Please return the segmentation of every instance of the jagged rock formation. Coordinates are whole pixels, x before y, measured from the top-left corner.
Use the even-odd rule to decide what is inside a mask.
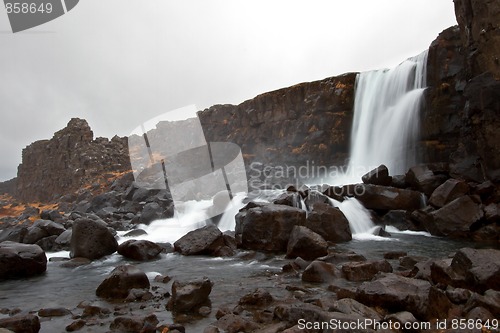
[[[55,133],[52,139],[37,141],[24,149],[22,155],[22,164],[19,165],[16,186],[16,197],[22,200],[47,202],[56,200],[62,195],[71,193],[87,185],[95,183],[103,174],[130,170],[130,163],[128,153],[127,139],[115,136],[110,140],[103,138],[93,139],[93,133],[86,121],[78,118],[74,118],[69,121],[67,127]]]
[[[500,119],[499,115],[500,107],[500,30],[500,2],[490,0],[455,0],[456,15],[459,26],[450,28],[442,32],[430,47],[428,67],[428,82],[430,86],[426,93],[427,103],[422,119],[423,154],[426,160],[432,162],[441,161],[450,162],[452,174],[469,180],[480,181],[487,179],[500,181]]]

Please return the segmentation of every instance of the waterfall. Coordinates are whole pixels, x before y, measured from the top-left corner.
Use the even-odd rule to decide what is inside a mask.
[[[382,164],[386,165],[391,175],[404,174],[408,168],[417,163],[416,143],[418,139],[420,126],[419,117],[426,85],[426,67],[428,50],[419,55],[406,60],[393,69],[386,69],[360,73],[356,78],[355,91],[354,116],[351,134],[351,150],[347,172],[332,180],[333,184],[340,185],[359,182],[364,174]],[[332,204],[342,210],[349,222],[353,235],[361,239],[376,230],[369,213],[357,199],[352,198],[341,202],[333,202]]]
[[[404,174],[410,166],[416,164],[416,144],[419,133],[419,112],[422,105],[423,95],[426,85],[426,65],[428,52],[426,51],[421,54],[405,61],[395,68],[360,73],[356,79],[354,113],[353,125],[351,135],[351,154],[348,169],[349,176],[356,176],[357,180],[365,173],[383,163],[387,166],[391,174]]]

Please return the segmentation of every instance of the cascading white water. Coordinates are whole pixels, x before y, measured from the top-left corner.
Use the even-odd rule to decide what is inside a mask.
[[[405,172],[407,168],[416,162],[415,144],[419,133],[419,114],[422,99],[426,84],[425,80],[426,74],[427,51],[418,56],[408,59],[395,68],[388,70],[379,70],[358,74],[356,85],[353,126],[351,134],[352,149],[346,174],[332,181],[335,185],[359,182],[362,175],[381,164],[385,164],[389,169],[391,174],[400,174]],[[157,241],[174,241],[189,231],[202,226],[197,221],[204,221],[203,216],[198,216],[208,203],[202,202],[197,203],[193,202],[193,210],[187,209],[185,213],[172,219],[156,221],[145,228],[151,236],[142,236],[149,239],[158,237]],[[353,234],[365,234],[374,229],[374,225],[370,218],[370,215],[357,199],[348,199],[338,205],[349,220]],[[230,208],[226,210],[219,224],[221,231],[234,230],[234,216],[242,206],[242,196],[233,200]],[[302,200],[299,206],[308,212]]]
[[[139,225],[138,228],[142,229],[148,233],[144,235],[134,236],[134,239],[143,239],[158,242],[169,242],[173,243],[186,234],[191,231],[202,227],[206,225],[206,221],[209,217],[207,211],[213,204],[212,200],[201,200],[199,201],[189,201],[181,203],[177,203],[178,208],[174,217],[167,219],[157,220],[148,225]],[[235,230],[235,216],[244,205],[242,200],[246,197],[246,193],[237,193],[234,197],[228,204],[218,224],[220,231]],[[120,237],[119,242],[120,243],[125,241],[130,238]],[[127,232],[119,232],[119,236],[122,236]]]
[[[416,143],[419,133],[419,112],[422,105],[423,95],[426,85],[426,65],[428,52],[426,51],[421,54],[405,61],[395,68],[388,70],[379,70],[361,73],[357,76],[356,87],[353,125],[351,135],[352,149],[348,169],[349,173],[358,177],[381,164],[386,164],[391,174],[404,174],[408,168],[416,163]]]
[[[200,201],[188,201],[184,203],[178,203],[179,207],[174,217],[166,219],[156,220],[148,225],[138,225],[138,229],[142,229],[147,232],[147,234],[133,237],[139,240],[143,239],[155,242],[168,242],[173,243],[190,231],[200,228],[206,225],[205,221],[208,217],[206,211],[212,204],[212,200],[202,200]],[[119,243],[124,242],[130,238],[125,237],[120,237]],[[123,236],[126,232],[120,232],[118,236]]]
[[[340,209],[343,213],[349,222],[350,229],[354,239],[379,239],[379,237],[373,236],[374,231],[378,230],[381,227],[378,227],[372,222],[370,212],[355,198],[347,198],[341,202],[330,198],[329,200],[331,205]]]
[[[232,199],[226,208],[218,224],[219,229],[224,232],[225,231],[235,231],[235,217],[239,210],[244,207],[243,201],[247,195],[244,193],[239,193]]]
[[[410,166],[415,165],[417,161],[416,145],[419,133],[419,116],[426,84],[426,67],[428,50],[419,55],[405,61],[395,68],[359,73],[356,82],[353,126],[351,133],[351,146],[350,158],[346,174],[333,180],[333,184],[345,184],[359,182],[363,174],[382,164],[387,166],[391,174],[404,174]],[[360,235],[369,233],[374,230],[374,225],[364,208],[356,199],[343,201],[338,207],[344,212],[349,221],[352,233]]]

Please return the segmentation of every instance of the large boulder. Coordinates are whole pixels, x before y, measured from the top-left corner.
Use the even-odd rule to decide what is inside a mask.
[[[57,210],[44,210],[40,212],[40,218],[44,220],[48,220],[60,223],[62,223],[64,222],[64,218],[62,214]]]
[[[454,200],[438,210],[430,213],[430,218],[424,220],[426,229],[432,234],[438,236],[463,237],[467,237],[471,231],[471,226],[483,217],[484,213],[480,205],[473,201],[470,196],[464,196]]]
[[[150,285],[149,280],[145,273],[132,265],[122,265],[115,268],[105,280],[103,280],[96,290],[96,295],[103,298],[110,299],[126,299],[132,289],[149,289]]]
[[[354,252],[341,252],[337,253],[333,253],[321,258],[319,258],[319,260],[330,263],[336,265],[347,262],[357,262],[366,261],[366,258],[362,255],[358,254]]]
[[[0,279],[34,276],[45,272],[47,267],[47,259],[44,251],[37,245],[31,245],[18,243],[9,241],[0,243]]]
[[[402,231],[405,230],[413,230],[417,229],[411,220],[411,213],[405,210],[391,210],[384,215],[382,219],[384,225],[387,226],[387,225],[392,226]]]
[[[40,240],[44,238],[49,236],[49,234],[44,230],[40,228],[33,226],[31,226],[26,229],[26,233],[23,239],[23,243],[28,244],[34,244]]]
[[[479,292],[483,292],[488,289],[500,290],[500,250],[492,249],[479,249],[463,248],[456,252],[453,258],[434,261],[431,266],[431,277],[433,282],[452,286],[458,288],[465,288]]]
[[[144,205],[144,206],[142,210],[140,219],[141,223],[146,224],[148,224],[155,220],[160,219],[162,218],[164,209],[156,202],[149,202]]]
[[[387,167],[384,165],[380,165],[380,166],[374,169],[362,176],[362,179],[363,183],[368,184],[387,186],[391,185],[392,181],[392,177],[389,176],[389,172]]]
[[[201,228],[189,232],[174,243],[175,250],[184,255],[193,255],[212,254],[219,248],[224,245],[224,241],[222,233],[214,224],[209,224]]]
[[[412,166],[406,174],[406,182],[411,185],[415,189],[424,193],[429,197],[437,187],[443,183],[449,176],[439,173],[435,173],[428,165],[422,164],[423,165]]]
[[[392,273],[388,273],[380,276],[376,280],[365,282],[357,288],[356,299],[362,303],[369,306],[379,306],[387,309],[390,311],[396,312],[404,310],[413,313],[417,318],[422,319],[426,318],[427,314],[427,306],[429,299],[429,293],[432,285],[427,281],[403,277]]]
[[[440,208],[452,201],[466,194],[469,190],[469,185],[465,182],[460,180],[454,179],[448,179],[448,180],[436,188],[429,199],[429,203],[435,207]]]
[[[26,234],[23,239],[23,243],[30,244],[34,244],[44,238],[51,236],[58,236],[66,230],[61,224],[54,222],[50,220],[39,219],[34,222],[32,226],[28,227]]]
[[[70,247],[70,255],[72,258],[77,257],[82,257],[90,259],[98,259],[106,255],[114,253],[118,249],[118,244],[112,233],[108,228],[105,222],[101,220],[93,220],[85,218],[81,218],[76,220],[73,224]]]
[[[125,257],[136,260],[143,261],[150,260],[155,258],[164,250],[161,246],[153,242],[145,240],[128,240],[118,246],[118,253]]]
[[[185,282],[174,281],[172,285],[172,295],[167,305],[167,308],[178,313],[187,313],[195,311],[199,308],[210,303],[209,296],[213,287],[213,283],[207,278],[205,277],[201,279]]]
[[[236,215],[236,237],[242,248],[262,251],[279,252],[286,252],[288,241],[294,225],[304,225],[306,220],[306,212],[300,209],[284,205],[265,205],[263,206],[258,206],[242,210]]]
[[[304,271],[302,275],[302,281],[309,282],[317,283],[330,282],[337,278],[341,276],[341,274],[334,264],[329,263],[317,260],[315,260],[308,265]]]
[[[318,234],[303,226],[295,226],[292,231],[287,247],[287,258],[293,258],[300,257],[306,260],[312,260],[317,258],[323,256],[327,255],[328,251],[327,252],[328,245],[326,241]]]
[[[219,318],[215,325],[217,327],[214,332],[220,332],[220,330],[223,332],[254,332],[259,329],[259,325],[254,322],[247,319],[239,315],[229,313]]]
[[[54,242],[57,247],[65,250],[69,250],[70,248],[72,233],[72,229],[70,228],[65,231],[58,236],[57,237]]]
[[[124,316],[116,317],[110,325],[110,329],[114,332],[131,332],[152,333],[156,332],[156,327],[159,322],[155,314],[151,314],[144,317],[141,316],[127,317]]]
[[[380,272],[391,273],[392,271],[392,267],[390,263],[386,260],[380,260],[376,261],[351,262],[347,263],[342,266],[342,271],[348,281],[365,281],[370,280],[376,275]]]
[[[37,316],[30,314],[24,315],[17,315],[12,317],[0,319],[0,328],[4,328],[10,330],[7,332],[24,333],[38,333],[41,327],[39,319]]]
[[[239,300],[238,304],[242,306],[259,307],[263,307],[273,302],[273,296],[266,290],[259,288],[257,288],[252,292],[244,296]]]
[[[110,207],[118,208],[121,203],[121,196],[118,192],[114,191],[103,193],[93,197],[90,203],[89,212],[94,212],[96,213],[101,210]]]
[[[363,304],[362,304],[355,300],[350,298],[345,298],[335,301],[329,310],[332,311],[337,311],[345,314],[352,315],[358,315],[363,318],[370,318],[379,321],[383,318],[378,312],[371,308]]]
[[[33,227],[36,227],[46,231],[50,236],[54,235],[58,236],[66,230],[61,224],[50,220],[38,219],[40,220],[36,220],[33,224]]]
[[[423,207],[423,199],[422,194],[416,191],[376,185],[364,184],[357,184],[354,192],[356,197],[367,209],[386,210],[407,210],[412,211]]]
[[[472,296],[469,297],[465,306],[466,309],[471,309],[475,307],[481,307],[490,311],[496,318],[500,318],[500,291],[496,291],[492,289],[485,291],[483,295],[476,293],[472,293]]]
[[[330,241],[336,243],[350,241],[352,238],[349,222],[343,213],[339,209],[324,203],[317,203],[307,217],[305,224],[309,229],[322,236],[326,241]]]

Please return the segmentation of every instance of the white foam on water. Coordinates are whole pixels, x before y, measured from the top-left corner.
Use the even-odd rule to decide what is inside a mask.
[[[359,234],[363,234],[373,232],[377,228],[372,221],[370,212],[355,198],[346,198],[344,201],[338,204],[338,208],[343,212],[349,222],[350,228],[353,235]]]
[[[353,239],[357,240],[368,241],[366,240],[375,241],[399,241],[399,239],[390,237],[384,237],[376,235],[375,234],[380,228],[380,226],[375,226],[371,228],[364,232],[356,233],[352,235]]]
[[[138,229],[142,229],[146,231],[148,235],[142,235],[131,237],[122,237],[127,232],[121,232],[117,235],[121,236],[118,241],[120,244],[130,239],[147,240],[154,242],[168,242],[173,243],[186,234],[191,231],[202,227],[206,225],[206,219],[208,218],[207,209],[212,206],[212,200],[202,200],[198,201],[189,201],[182,203],[176,202],[176,215],[172,218],[157,220],[148,225],[141,224],[137,226]]]
[[[393,234],[402,234],[415,236],[416,235],[430,237],[434,237],[434,236],[427,232],[423,231],[414,231],[406,230],[402,231],[393,226],[386,226],[385,230],[390,233]]]
[[[172,218],[157,220],[148,225],[141,224],[136,227],[144,230],[148,234],[131,237],[122,237],[129,231],[122,231],[118,233],[119,238],[118,243],[120,244],[130,239],[147,240],[154,242],[168,242],[173,243],[191,231],[205,226],[209,215],[207,211],[211,208],[213,204],[212,200],[202,200],[198,201],[176,202],[176,215]],[[243,201],[246,196],[246,193],[237,193],[229,203],[222,216],[218,226],[221,231],[233,231],[235,228],[235,216],[244,205]]]
[[[159,275],[163,275],[162,274],[158,272],[153,271],[151,272],[146,272],[146,276],[149,278],[147,279],[154,280],[155,277]]]
[[[45,253],[48,261],[51,258],[57,257],[60,258],[70,258],[70,251],[58,251],[56,252],[47,252]]]

